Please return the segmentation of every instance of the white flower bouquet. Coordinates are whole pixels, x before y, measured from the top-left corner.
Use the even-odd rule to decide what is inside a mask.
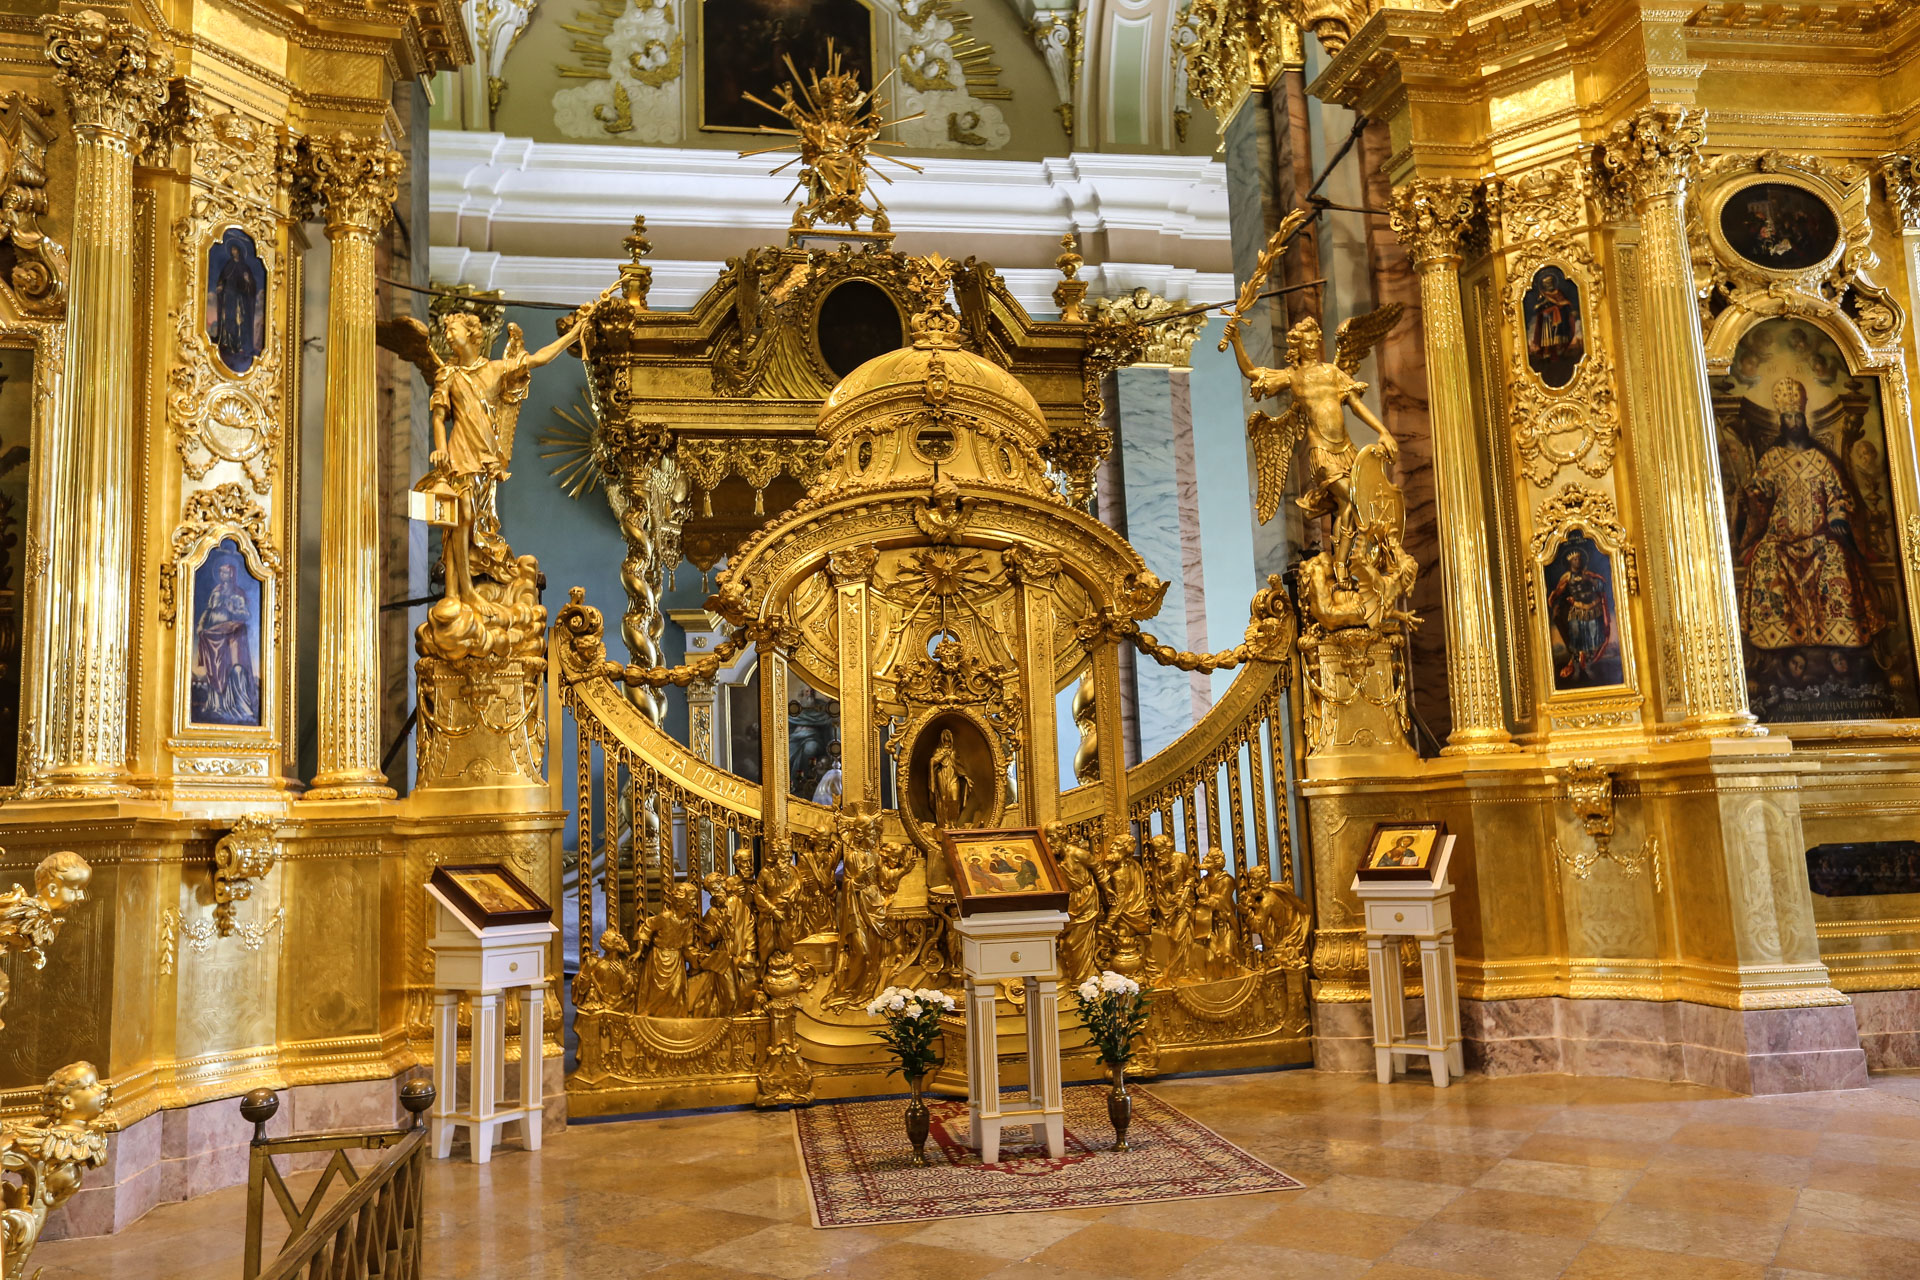
[[[941,1055],[935,1052],[941,1033],[941,1016],[955,1010],[956,1002],[950,995],[936,989],[912,989],[889,986],[865,1007],[869,1015],[883,1020],[883,1024],[875,1033],[887,1046],[896,1059],[895,1069],[910,1079],[924,1075],[941,1062]]]
[[[1076,989],[1079,1017],[1097,1047],[1102,1063],[1110,1068],[1123,1067],[1132,1057],[1134,1040],[1144,1029],[1148,1016],[1148,1001],[1137,981],[1109,970],[1086,980]]]

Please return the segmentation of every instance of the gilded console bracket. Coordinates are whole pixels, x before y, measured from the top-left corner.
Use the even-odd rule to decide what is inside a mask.
[[[214,924],[219,937],[230,937],[236,930],[234,903],[250,899],[255,881],[262,879],[272,870],[279,858],[280,848],[276,835],[277,821],[268,816],[247,816],[236,821],[232,829],[215,845],[213,874],[215,903]]]

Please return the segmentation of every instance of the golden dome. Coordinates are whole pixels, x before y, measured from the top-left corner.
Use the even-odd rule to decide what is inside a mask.
[[[862,364],[833,388],[821,407],[819,428],[847,481],[882,483],[938,475],[965,483],[969,479],[1015,484],[1040,491],[1053,490],[1038,449],[1049,435],[1044,416],[1034,397],[1018,379],[990,360],[959,348],[946,327],[923,324],[913,346],[885,353]]]

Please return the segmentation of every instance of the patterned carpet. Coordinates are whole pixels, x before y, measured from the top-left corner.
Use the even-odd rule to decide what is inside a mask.
[[[1049,1159],[1038,1129],[1004,1131],[1000,1162],[985,1166],[966,1142],[968,1123],[964,1099],[929,1098],[933,1129],[927,1145],[929,1167],[912,1166],[902,1098],[818,1105],[794,1109],[795,1133],[816,1227],[859,1226],[976,1215],[1055,1210],[1301,1189],[1303,1184],[1279,1172],[1150,1093],[1135,1086],[1129,1152],[1114,1153],[1104,1085],[1084,1085],[1064,1090],[1066,1155]]]

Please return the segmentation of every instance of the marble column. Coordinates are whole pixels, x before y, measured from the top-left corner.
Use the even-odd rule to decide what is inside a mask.
[[[1169,586],[1161,614],[1143,625],[1162,641],[1180,650],[1205,647],[1205,613],[1198,618],[1199,639],[1194,638],[1189,595],[1201,588],[1196,516],[1197,488],[1192,472],[1191,406],[1187,371],[1150,366],[1125,368],[1117,372],[1118,442],[1127,536],[1150,568]],[[1152,756],[1187,730],[1212,702],[1208,678],[1136,658],[1134,679],[1141,760]],[[1185,476],[1180,454],[1185,443]]]
[[[1688,108],[1655,104],[1616,127],[1600,153],[1601,166],[1618,201],[1630,202],[1641,223],[1639,361],[1648,419],[1638,424],[1652,468],[1641,481],[1651,489],[1650,512],[1658,524],[1646,536],[1659,542],[1667,573],[1656,589],[1665,600],[1661,615],[1666,703],[1678,711],[1682,736],[1746,735],[1761,732],[1748,708],[1736,594],[1716,446],[1716,429],[1686,226],[1685,199],[1704,133],[1702,112]]]
[[[139,535],[134,487],[135,385],[132,174],[134,150],[157,121],[167,97],[172,60],[132,24],[89,10],[42,19],[55,82],[65,92],[74,126],[75,172],[67,335],[58,405],[48,438],[48,567],[37,620],[51,638],[38,688],[43,692],[30,761],[44,761],[48,769],[32,791],[47,796],[110,797],[134,794],[128,779],[129,628],[134,608],[133,541]]]
[[[1453,725],[1443,755],[1516,751],[1506,727],[1497,657],[1492,565],[1458,273],[1460,246],[1477,203],[1474,185],[1461,180],[1415,180],[1395,194],[1391,226],[1409,253],[1419,277],[1440,540],[1449,693]]]
[[[320,619],[319,623],[318,770],[307,800],[378,799],[394,795],[381,772],[380,598],[376,344],[376,239],[390,213],[403,160],[382,138],[343,132],[308,136],[304,145],[307,180],[323,205],[330,246]]]

